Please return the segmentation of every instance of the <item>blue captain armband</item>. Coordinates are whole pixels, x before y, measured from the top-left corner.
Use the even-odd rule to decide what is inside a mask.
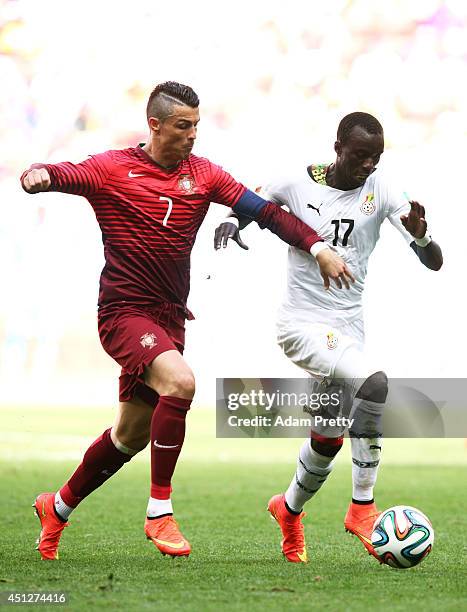
[[[253,192],[247,189],[237,202],[232,209],[234,213],[247,217],[250,219],[256,219],[259,215],[261,211],[268,203],[268,202]]]

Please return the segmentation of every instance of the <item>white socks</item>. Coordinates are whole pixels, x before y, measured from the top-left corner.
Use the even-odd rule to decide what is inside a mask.
[[[147,511],[147,518],[155,518],[159,516],[169,514],[173,514],[173,511],[171,499],[166,499],[162,500],[150,497],[148,502]]]
[[[63,500],[59,492],[58,491],[55,495],[54,503],[55,509],[59,516],[66,521],[69,517],[75,508],[68,506]]]
[[[171,499],[161,500],[150,497],[148,503],[147,512],[147,516],[151,518],[155,518],[162,515],[169,514],[173,514],[173,511]],[[61,497],[59,491],[55,495],[55,508],[60,517],[67,521],[68,519],[74,509],[66,504]]]
[[[382,435],[382,426],[383,412],[385,404],[356,398],[354,401],[350,415],[350,418],[353,418],[353,423],[349,431],[351,437],[353,433],[358,437],[374,437]]]
[[[368,438],[359,438],[351,437],[351,443],[352,461],[353,499],[360,501],[371,501],[373,498],[373,491],[376,481],[382,446],[382,437]]]
[[[285,500],[289,508],[295,512],[301,512],[305,503],[314,496],[324,483],[332,469],[332,463],[333,457],[327,457],[319,454],[313,450],[310,443],[310,439],[306,439],[300,450],[298,459],[296,472],[285,494]]]

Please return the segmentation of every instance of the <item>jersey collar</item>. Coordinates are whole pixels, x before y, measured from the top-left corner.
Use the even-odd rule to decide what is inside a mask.
[[[306,168],[307,177],[315,183],[323,186],[331,190],[341,193],[352,193],[361,190],[366,183],[363,185],[350,190],[343,190],[327,185],[326,180],[326,176],[329,169],[332,163],[327,164],[312,164]]]
[[[164,172],[169,173],[178,172],[184,160],[182,160],[174,166],[169,168],[165,167],[158,163],[149,156],[142,148],[146,143],[143,142],[138,144],[135,148],[136,154],[146,162],[154,166],[158,169]]]

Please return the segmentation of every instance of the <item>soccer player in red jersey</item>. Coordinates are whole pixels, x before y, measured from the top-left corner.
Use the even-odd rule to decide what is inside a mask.
[[[182,356],[185,333],[185,319],[193,318],[186,305],[190,279],[190,254],[199,228],[212,201],[232,207],[235,211],[256,221],[262,229],[266,227],[285,241],[315,255],[326,286],[332,278],[339,288],[354,279],[342,260],[324,244],[313,229],[275,205],[267,202],[235,180],[219,166],[191,153],[196,137],[199,114],[199,98],[191,88],[174,82],[157,85],[150,96],[146,107],[150,136],[146,144],[121,150],[111,150],[91,157],[80,163],[35,164],[21,176],[22,188],[29,193],[57,191],[83,196],[91,203],[102,232],[105,260],[100,282],[98,318],[99,335],[104,349],[122,367],[119,388],[119,409],[115,423],[92,443],[74,473],[58,492],[40,494],[33,503],[42,527],[38,546],[42,559],[57,559],[59,540],[71,513],[83,499],[107,480],[151,441],[151,483],[145,530],[146,535],[162,553],[177,556],[189,555],[191,548],[174,519],[171,498],[171,480],[185,437],[185,421],[195,390],[194,374]]]

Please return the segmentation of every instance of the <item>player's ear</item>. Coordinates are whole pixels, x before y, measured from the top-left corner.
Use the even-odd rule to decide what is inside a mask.
[[[334,144],[334,150],[338,156],[341,154],[342,149],[342,145],[340,141],[338,140],[336,140]]]
[[[160,131],[160,129],[161,123],[159,119],[155,117],[149,117],[148,120],[148,124],[150,128],[151,131],[156,133],[157,135]]]

